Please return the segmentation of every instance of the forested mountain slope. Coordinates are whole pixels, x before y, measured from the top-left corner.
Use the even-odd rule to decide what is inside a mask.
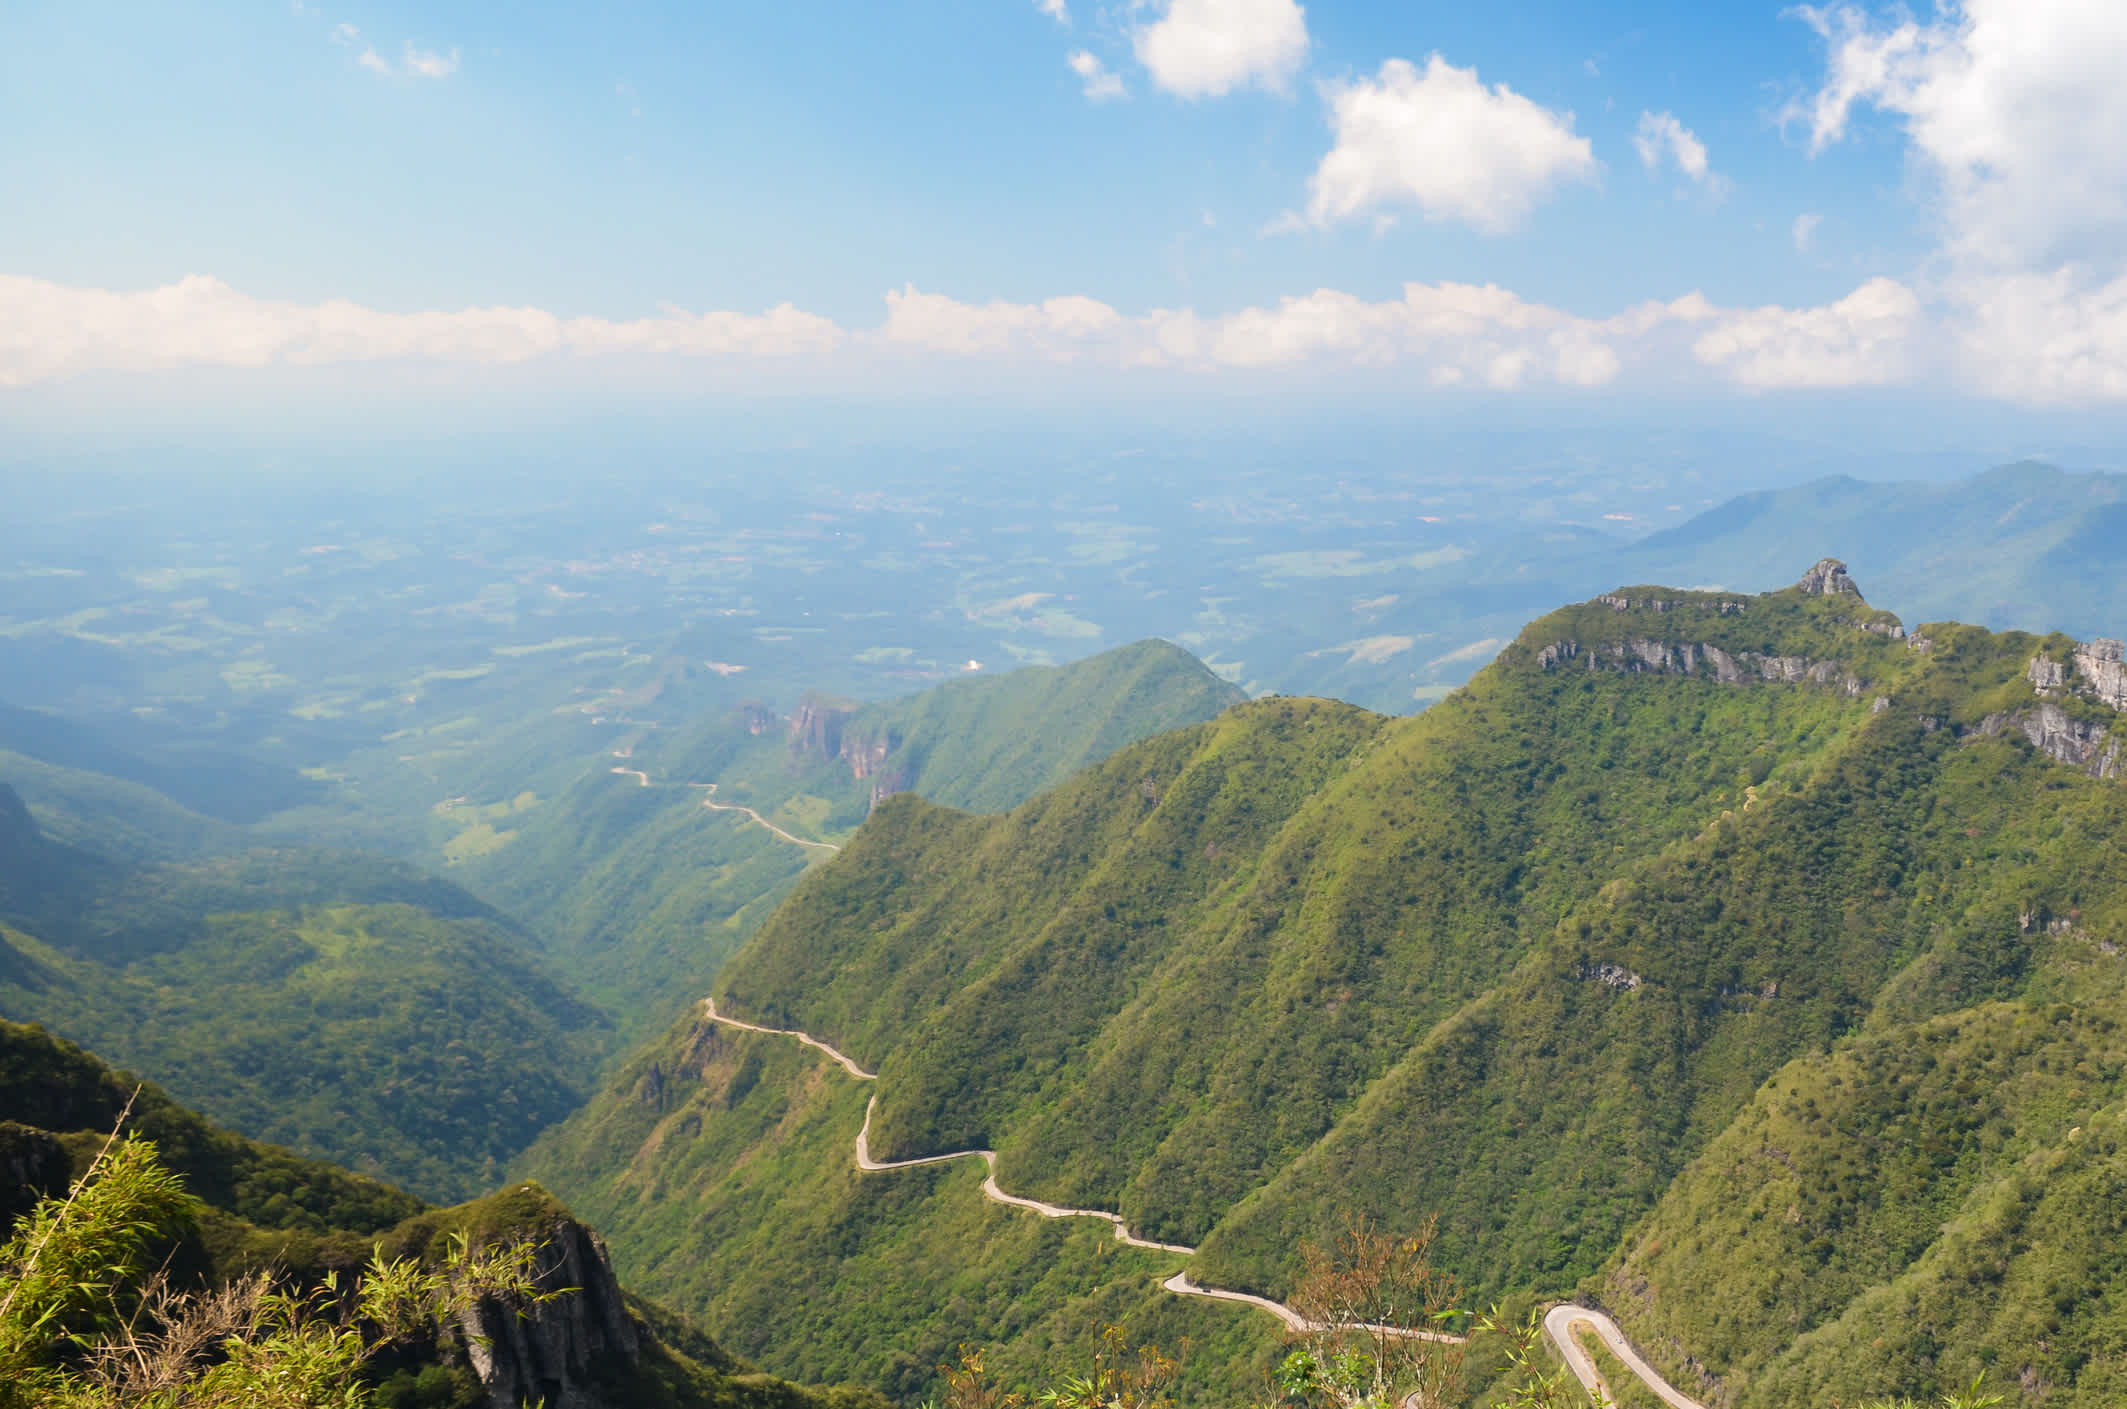
[[[538,1263],[544,1288],[562,1295],[544,1306],[480,1308],[486,1354],[473,1356],[460,1333],[386,1349],[369,1367],[366,1387],[382,1409],[473,1409],[532,1401],[607,1409],[875,1409],[879,1400],[860,1391],[807,1389],[754,1372],[676,1315],[621,1289],[594,1234],[536,1185],[520,1185],[456,1207],[435,1208],[397,1188],[220,1129],[163,1093],[36,1026],[0,1022],[0,1225],[11,1225],[40,1198],[64,1194],[118,1125],[155,1143],[160,1158],[198,1202],[190,1231],[156,1240],[150,1265],[161,1266],[179,1290],[218,1285],[267,1267],[298,1286],[358,1272],[373,1256],[435,1259],[459,1233],[477,1246],[528,1240],[545,1244]]]
[[[495,1181],[503,1162],[582,1101],[586,1079],[611,1037],[611,1026],[546,972],[514,924],[468,894],[397,860],[308,849],[253,850],[201,861],[137,866],[43,836],[14,790],[0,782],[0,1016],[38,1022],[164,1077],[177,1095],[246,1131],[442,1197],[463,1197]]]
[[[1667,1373],[1726,1405],[1820,1405],[1826,1393],[1932,1392],[1986,1370],[2051,1405],[2112,1403],[2112,1313],[2127,1270],[2068,1250],[2106,1213],[2101,1112],[2127,1093],[2108,1047],[2127,909],[2120,725],[2127,684],[2117,645],[1934,625],[1909,634],[1826,562],[1794,588],[1758,596],[1630,587],[1538,620],[1466,689],[1413,720],[1323,702],[1270,699],[1140,744],[1000,818],[891,798],[833,862],[815,869],[717,980],[724,1011],[825,1036],[879,1075],[870,1149],[880,1159],[994,1146],[1004,1188],[1066,1205],[1118,1209],[1139,1234],[1201,1246],[1192,1279],[1277,1294],[1290,1285],[1301,1240],[1325,1236],[1348,1208],[1402,1227],[1437,1209],[1445,1256],[1478,1298],[1585,1290],[1607,1299]],[[1162,1303],[1156,1253],[1091,1265],[1058,1232],[1048,1265],[988,1233],[948,1171],[853,1178],[846,1162],[862,1099],[810,1056],[683,1025],[526,1160],[610,1229],[622,1264],[692,1308],[750,1308],[752,1349],[771,1364],[887,1380],[895,1338],[994,1339],[1028,1365],[1056,1338],[1118,1308],[1146,1323],[1231,1326],[1199,1339],[1199,1384],[1243,1385],[1266,1337],[1245,1312]],[[1053,1279],[1046,1301],[846,1294],[781,1308],[769,1292],[795,1248],[874,1268],[915,1247],[951,1263],[969,1288]],[[1923,1043],[1947,1092],[2000,1106],[1991,1126],[1858,1061]],[[1988,1281],[1975,1241],[2008,1218],[2036,1238],[1991,1275],[2046,1284],[2053,1313]],[[1766,1121],[1808,1119],[1817,1146],[1744,1157]],[[1865,1152],[1884,1118],[1908,1120],[1923,1157]],[[1843,1258],[1849,1270],[1802,1293],[1785,1281]],[[2024,1057],[1960,1024],[2026,1031]],[[2002,1090],[2010,1079],[2051,1086],[2050,1106]],[[1792,1209],[1772,1208],[1778,1179],[1801,1181]],[[713,1285],[687,1268],[704,1253],[727,1273]]]
[[[459,873],[470,886],[532,922],[560,966],[613,1011],[628,1032],[648,1034],[672,1019],[811,865],[826,859],[883,798],[902,791],[977,810],[1004,810],[1139,739],[1214,716],[1245,698],[1183,649],[1148,640],[1067,665],[968,677],[903,698],[861,706],[810,695],[787,717],[761,705],[707,715],[669,734],[647,730],[558,798],[525,817],[508,844],[467,862]]]

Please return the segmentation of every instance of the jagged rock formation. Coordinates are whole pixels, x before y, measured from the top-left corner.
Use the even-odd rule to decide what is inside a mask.
[[[631,1363],[642,1351],[638,1330],[626,1307],[603,1242],[585,1226],[570,1218],[559,1218],[540,1233],[544,1243],[537,1279],[541,1291],[569,1293],[524,1308],[490,1299],[479,1302],[461,1320],[467,1355],[495,1409],[517,1409],[520,1405],[542,1401],[550,1409],[609,1409],[612,1399],[595,1384],[600,1361],[615,1357]]]
[[[1806,595],[1821,596],[1852,595],[1860,597],[1860,590],[1848,574],[1847,565],[1838,559],[1827,557],[1821,559],[1806,572],[1795,586]]]
[[[2075,671],[2093,697],[2116,710],[2127,711],[2127,659],[2127,645],[2116,639],[2099,638],[2078,649],[2073,656]]]

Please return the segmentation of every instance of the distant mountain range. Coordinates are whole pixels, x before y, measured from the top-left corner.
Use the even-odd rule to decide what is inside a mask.
[[[2028,461],[1949,483],[1872,483],[1839,476],[1788,489],[1745,495],[1620,551],[1605,586],[1620,581],[1659,581],[1761,590],[1792,574],[1794,563],[1831,551],[1874,595],[1912,621],[1958,620],[1995,628],[2092,636],[2127,634],[2127,476],[2070,473]]]

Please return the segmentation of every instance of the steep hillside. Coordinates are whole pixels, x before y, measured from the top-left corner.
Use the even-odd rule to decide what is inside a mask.
[[[502,1162],[582,1101],[585,1080],[611,1036],[608,1024],[540,967],[525,936],[478,900],[399,861],[312,850],[250,851],[206,861],[135,868],[43,836],[13,790],[0,783],[0,1016],[41,1022],[129,1064],[160,1072],[179,1097],[252,1134],[441,1196],[462,1197],[494,1181]]]
[[[786,718],[761,705],[705,717],[667,737],[647,732],[553,800],[508,826],[515,835],[454,873],[516,914],[530,917],[559,965],[616,1013],[628,1034],[648,1034],[679,1013],[807,869],[830,856],[880,801],[901,791],[980,811],[1008,808],[1134,741],[1215,716],[1244,697],[1184,651],[1150,640],[1061,667],[1031,668],[955,681],[906,698],[861,706],[810,695]]]
[[[1142,1236],[1201,1247],[1189,1270],[1198,1283],[1277,1294],[1289,1287],[1298,1247],[1352,1208],[1400,1227],[1438,1210],[1444,1255],[1477,1296],[1597,1292],[1681,1384],[1712,1373],[1724,1403],[1803,1405],[1838,1358],[1782,1360],[1799,1329],[1833,1322],[1915,1273],[1935,1242],[1907,1243],[1797,1321],[1767,1318],[1728,1259],[1757,1255],[1708,1163],[1793,1068],[1987,1006],[2105,1002],[2127,894],[2117,843],[2127,822],[2117,717],[2127,691],[2118,646],[1933,625],[1910,635],[1827,561],[1795,587],[1760,596],[1630,587],[1538,620],[1467,688],[1411,720],[1321,702],[1272,699],[1138,745],[1003,817],[977,817],[898,797],[796,890],[717,981],[724,1011],[825,1036],[878,1075],[869,1150],[882,1159],[992,1146],[1004,1189],[1074,1207],[1115,1209]],[[823,1228],[855,1259],[914,1244],[946,1250],[975,1286],[1037,1276],[910,1185],[955,1174],[848,1175],[858,1097],[813,1058],[760,1046],[780,1039],[680,1029],[525,1161],[612,1228],[621,1263],[689,1305],[735,1306],[766,1291],[778,1247]],[[1241,1309],[1157,1307],[1155,1273],[1123,1264],[1028,1310],[839,1296],[794,1314],[760,1303],[758,1354],[810,1364],[944,1321],[1023,1358],[1103,1296],[1146,1317],[1266,1319]],[[1839,1392],[1938,1389],[1987,1366],[2027,1366],[2059,1405],[2106,1403],[2098,1356],[2006,1324],[1989,1345],[1938,1336],[1932,1351],[1847,1361]],[[1245,1385],[1266,1326],[1208,1339],[1199,1384]],[[1735,1242],[1672,1300],[1658,1259],[1713,1245],[1732,1216]],[[2109,1264],[2047,1261],[2064,1297],[2118,1295]],[[1852,1198],[1881,1201],[1896,1166],[1841,1165]],[[711,1289],[686,1275],[678,1248],[731,1260],[733,1279]],[[861,1348],[832,1369],[879,1379],[886,1363]],[[1952,1317],[1972,1301],[1947,1276],[1928,1283]],[[2081,1086],[2093,1110],[2111,1098],[2093,1074]],[[2066,1185],[2032,1187],[2092,1212]]]
[[[222,1130],[164,1094],[36,1026],[0,1023],[0,1170],[0,1223],[11,1225],[39,1198],[63,1193],[125,1113],[125,1129],[155,1142],[160,1157],[199,1202],[194,1228],[154,1252],[180,1288],[216,1284],[267,1267],[300,1283],[355,1273],[373,1256],[435,1258],[457,1233],[480,1245],[530,1239],[545,1244],[539,1263],[542,1286],[561,1295],[554,1302],[525,1309],[483,1304],[475,1313],[487,1344],[478,1356],[458,1334],[387,1350],[370,1367],[367,1387],[379,1405],[427,1409],[482,1409],[537,1400],[600,1409],[881,1409],[877,1397],[852,1389],[812,1390],[758,1374],[671,1312],[626,1293],[615,1280],[600,1239],[536,1185],[520,1185],[452,1208],[433,1208],[401,1190]]]

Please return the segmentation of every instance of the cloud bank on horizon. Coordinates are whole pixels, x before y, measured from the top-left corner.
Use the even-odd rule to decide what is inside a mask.
[[[1169,244],[1175,259],[1236,227],[1210,297],[1118,299],[1092,280],[1037,296],[966,298],[892,278],[882,316],[809,310],[802,277],[758,300],[766,312],[663,308],[647,318],[552,312],[539,303],[394,311],[350,298],[274,298],[246,291],[242,271],[207,270],[136,286],[0,271],[0,388],[20,389],[82,375],[401,362],[488,368],[649,357],[684,366],[770,367],[782,378],[858,374],[879,365],[951,382],[969,364],[1219,377],[1310,367],[1363,367],[1428,390],[1720,386],[1762,391],[1911,386],[2040,406],[2127,402],[2127,148],[2113,139],[2127,127],[2127,11],[2112,0],[1948,0],[1928,19],[1843,2],[1788,10],[1778,22],[1806,36],[1817,69],[1771,112],[1753,92],[1732,95],[1744,120],[1695,95],[1614,93],[1584,118],[1557,96],[1439,48],[1352,61],[1348,35],[1332,60],[1313,25],[1348,18],[1324,0],[1121,0],[1101,6],[1036,0],[1026,8],[1034,43],[1060,44],[1062,92],[1094,121],[1134,124],[1129,142],[1218,122],[1222,108],[1254,103],[1276,123],[1312,125],[1317,145],[1301,171],[1263,158],[1238,176],[1231,160],[1208,168],[1234,192],[1277,202],[1252,221],[1203,220]],[[1921,233],[1908,253],[1826,249],[1857,219],[1810,192],[1757,218],[1785,260],[1814,262],[1815,299],[1710,297],[1696,283],[1623,299],[1586,286],[1549,299],[1517,291],[1517,273],[1558,281],[1578,232],[1545,228],[1570,198],[1584,227],[1636,201],[1623,221],[1717,221],[1771,182],[1753,141],[1814,171],[1891,146],[1903,168],[1907,216]],[[413,94],[476,84],[490,49],[404,40],[387,61],[354,23],[296,4],[350,72]],[[1398,257],[1419,266],[1499,264],[1501,278],[1398,277]],[[606,79],[641,119],[643,83]],[[1749,269],[1721,270],[1730,291],[1750,285]],[[1295,291],[1264,289],[1263,263]]]

